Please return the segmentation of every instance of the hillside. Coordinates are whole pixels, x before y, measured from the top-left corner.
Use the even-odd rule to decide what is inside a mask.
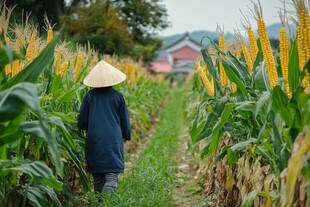
[[[217,39],[218,37],[218,33],[217,35],[216,31],[201,30],[197,30],[197,31],[190,32],[190,37],[194,39],[196,41],[200,43],[203,37],[206,36],[210,37],[212,39]],[[267,31],[269,38],[271,38],[278,39],[279,35],[279,32],[281,27],[281,23],[277,23],[267,26]],[[165,47],[171,44],[180,38],[185,34],[183,33],[179,33],[181,34],[176,34],[174,35],[161,37],[163,40],[163,47]],[[228,41],[232,41],[234,37],[233,38],[233,34],[228,32],[229,33],[225,33],[225,39]],[[207,38],[203,42],[204,45],[209,43]],[[289,26],[291,27],[291,31],[295,31],[295,27],[293,26]]]

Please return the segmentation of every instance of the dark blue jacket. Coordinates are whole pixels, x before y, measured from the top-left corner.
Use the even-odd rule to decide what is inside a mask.
[[[83,101],[78,118],[78,127],[87,131],[85,155],[88,163],[88,170],[92,173],[111,173],[109,172],[119,173],[124,172],[124,154],[123,139],[130,140],[131,136],[130,124],[128,112],[125,101],[122,94],[110,87],[106,87],[104,88],[95,88],[89,91],[84,98]]]

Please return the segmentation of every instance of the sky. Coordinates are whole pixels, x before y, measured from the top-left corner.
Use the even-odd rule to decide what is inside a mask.
[[[168,20],[173,26],[159,33],[159,35],[166,36],[180,33],[196,31],[197,30],[208,30],[215,31],[218,24],[219,25],[224,28],[224,32],[233,32],[234,28],[242,29],[240,21],[243,18],[239,9],[245,14],[249,16],[250,10],[254,8],[250,0],[163,0],[160,2],[166,6],[168,16]],[[283,3],[279,0],[260,0],[262,6],[264,22],[268,25],[278,22],[280,22],[278,15],[279,8],[283,8]],[[288,11],[293,11],[293,7],[291,4],[292,0],[286,0],[286,7]],[[257,29],[256,22],[251,16],[250,18],[252,29]],[[253,1],[257,3],[257,0]]]

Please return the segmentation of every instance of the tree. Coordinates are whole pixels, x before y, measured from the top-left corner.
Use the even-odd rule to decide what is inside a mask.
[[[107,3],[97,2],[88,6],[84,5],[77,7],[75,11],[72,15],[68,16],[62,16],[61,21],[66,35],[70,37],[75,41],[83,44],[88,42],[96,49],[101,53],[109,54],[128,55],[133,43],[132,37],[128,30],[128,26],[126,20],[123,15],[119,12],[112,6],[107,7]]]
[[[152,36],[158,32],[171,26],[167,20],[167,11],[164,5],[160,4],[161,0],[119,0],[110,0],[110,3],[114,5],[121,10],[126,17],[128,24],[130,30],[134,37],[135,42],[144,43],[146,37]]]
[[[161,0],[108,0],[108,6],[113,5],[118,8],[123,14],[128,22],[129,30],[133,37],[133,40],[135,44],[130,54],[133,57],[142,59],[145,62],[149,62],[153,60],[155,56],[155,52],[161,47],[162,41],[154,37],[157,32],[167,28],[171,25],[167,20],[167,12],[166,7],[162,4],[160,4]]]
[[[70,8],[77,5],[81,3],[86,3],[87,0],[50,0],[9,0],[4,3],[9,7],[14,8],[11,18],[15,20],[18,23],[22,23],[24,17],[25,19],[25,14],[31,14],[31,18],[34,22],[38,23],[40,27],[45,26],[44,18],[44,14],[46,14],[48,18],[52,23],[56,25],[56,28],[60,29],[59,21],[61,16],[68,12],[70,12]]]
[[[39,26],[45,26],[44,19],[44,14],[46,14],[51,22],[54,23],[58,23],[59,18],[58,17],[64,13],[64,6],[65,8],[64,0],[56,0],[52,1],[48,0],[9,0],[11,1],[6,1],[6,5],[9,7],[14,7],[13,14],[12,12],[11,19],[14,19],[17,23],[21,23],[25,17],[25,14],[30,14],[31,12],[31,19],[35,22],[39,24]]]

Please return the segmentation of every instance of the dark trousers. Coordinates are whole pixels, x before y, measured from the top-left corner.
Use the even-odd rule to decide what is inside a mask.
[[[94,191],[99,193],[104,192],[109,194],[114,190],[117,188],[118,173],[93,173],[94,183]]]

